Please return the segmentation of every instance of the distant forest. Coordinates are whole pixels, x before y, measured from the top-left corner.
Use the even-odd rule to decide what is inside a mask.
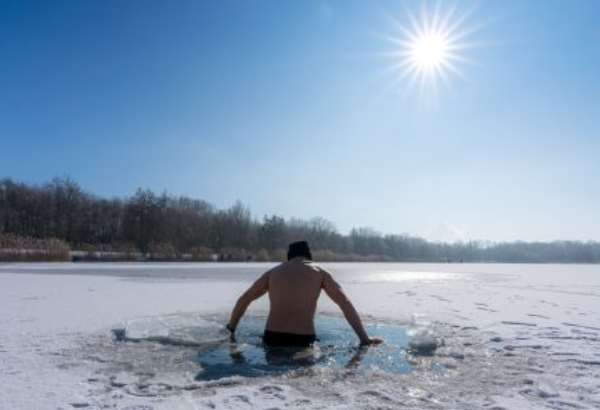
[[[370,228],[356,228],[346,235],[339,233],[333,223],[319,216],[308,220],[292,219],[287,220],[277,215],[265,215],[261,220],[254,217],[247,206],[239,201],[228,209],[218,209],[205,200],[155,193],[149,190],[138,189],[132,196],[124,198],[102,198],[83,190],[78,184],[64,177],[41,185],[29,185],[8,179],[0,180],[0,250],[6,255],[37,249],[51,248],[64,255],[78,250],[82,259],[130,259],[189,260],[281,260],[285,258],[286,247],[289,242],[302,239],[310,242],[316,260],[329,261],[473,262],[574,263],[600,263],[600,243],[571,241],[494,243],[474,241],[462,243],[438,243],[407,235],[381,234]]]

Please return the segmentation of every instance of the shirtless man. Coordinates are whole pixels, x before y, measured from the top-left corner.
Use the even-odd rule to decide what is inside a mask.
[[[314,322],[317,303],[321,289],[340,307],[346,319],[357,335],[361,345],[368,345],[382,343],[381,339],[369,337],[356,310],[339,285],[326,270],[312,262],[312,256],[306,241],[290,243],[288,254],[288,261],[281,264],[263,274],[238,300],[231,314],[231,318],[227,327],[233,338],[239,321],[245,312],[250,303],[268,292],[270,301],[270,310],[263,338],[263,342],[268,346],[308,346],[316,340]]]

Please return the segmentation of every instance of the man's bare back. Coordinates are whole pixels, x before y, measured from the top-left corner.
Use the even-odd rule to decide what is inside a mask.
[[[273,332],[281,334],[300,335],[315,335],[314,318],[318,299],[322,289],[341,309],[345,317],[356,333],[362,344],[380,343],[380,339],[370,339],[367,334],[355,309],[342,290],[340,286],[326,270],[305,257],[297,256],[279,265],[263,274],[239,299],[233,310],[228,327],[233,333],[239,321],[250,303],[268,292],[270,301],[270,310],[266,326],[266,333]]]
[[[311,261],[298,257],[286,262],[267,272],[268,278],[268,292],[271,306],[266,326],[267,330],[271,331],[298,334],[315,334],[314,319],[317,303],[321,290],[326,283],[333,280],[329,274]]]

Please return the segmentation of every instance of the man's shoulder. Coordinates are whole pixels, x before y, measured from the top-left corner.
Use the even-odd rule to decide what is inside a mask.
[[[278,264],[267,271],[267,273],[286,272],[284,271],[296,270],[300,267],[300,269],[304,268],[305,269],[322,274],[326,274],[330,275],[330,272],[320,264],[314,261],[306,259],[300,262],[301,265],[299,266],[297,261],[285,261]]]
[[[298,261],[285,261],[275,266],[268,271],[269,272],[295,270],[304,268],[312,271],[316,271],[322,273],[328,273],[328,271],[318,263],[311,260],[302,260],[298,265]]]
[[[321,274],[325,274],[330,275],[329,271],[321,265],[318,263],[311,260],[307,260],[306,262],[305,260],[305,266],[310,269]]]
[[[281,262],[270,268],[266,271],[266,274],[268,274],[279,271],[285,268],[285,264],[288,262]]]

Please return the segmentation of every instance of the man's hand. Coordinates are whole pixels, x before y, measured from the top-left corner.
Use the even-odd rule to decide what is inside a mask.
[[[235,335],[235,328],[233,327],[228,323],[226,326],[226,328],[230,333],[230,342],[236,342]]]
[[[377,345],[383,343],[383,339],[375,337],[373,338],[366,337],[368,338],[361,340],[361,346]]]

